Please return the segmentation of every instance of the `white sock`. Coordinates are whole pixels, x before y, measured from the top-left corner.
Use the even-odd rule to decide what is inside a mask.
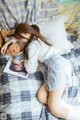
[[[80,110],[78,109],[79,110],[75,109],[71,109],[66,120],[80,120]]]

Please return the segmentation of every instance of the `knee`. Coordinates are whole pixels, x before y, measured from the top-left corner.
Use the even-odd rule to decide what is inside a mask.
[[[37,94],[37,98],[39,101],[40,102],[44,104],[47,104],[48,94],[48,90],[47,92],[46,87],[44,83],[39,90]]]
[[[39,102],[43,103],[44,99],[44,97],[41,91],[39,90],[37,93],[37,98]]]
[[[37,94],[37,97],[38,101],[44,104],[47,104],[47,99],[48,101],[47,97],[47,93],[42,91],[43,90],[39,90]]]

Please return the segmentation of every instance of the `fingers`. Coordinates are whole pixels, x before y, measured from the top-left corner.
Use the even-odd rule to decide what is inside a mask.
[[[6,50],[3,48],[1,48],[1,54],[5,54]]]
[[[5,46],[1,48],[1,53],[4,54],[5,54],[7,49],[6,46]]]

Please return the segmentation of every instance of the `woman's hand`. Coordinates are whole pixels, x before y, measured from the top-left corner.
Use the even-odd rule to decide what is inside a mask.
[[[7,49],[7,45],[4,45],[1,49],[1,54],[5,55],[3,54],[5,54]]]
[[[10,41],[6,42],[1,49],[1,54],[5,55],[3,54],[5,54],[8,47],[8,45],[12,43],[11,39]]]

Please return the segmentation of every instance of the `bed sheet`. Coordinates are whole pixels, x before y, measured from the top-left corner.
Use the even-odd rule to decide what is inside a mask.
[[[28,77],[30,78],[26,79],[25,79],[5,73],[3,73],[3,70],[7,62],[8,58],[7,56],[1,56],[0,54],[0,120],[61,120],[51,115],[47,107],[37,101],[36,94],[37,92],[44,80],[42,72],[44,71],[44,69],[43,65],[40,67],[38,69],[36,73]],[[7,0],[0,0],[0,18],[2,22],[0,29],[2,28],[9,29],[13,29],[18,23],[23,22],[34,23],[38,23],[39,21],[39,14],[37,2],[39,0],[13,0],[15,1]],[[69,39],[73,44],[74,46],[74,50],[71,51],[71,53],[67,53],[63,55],[65,57],[71,61],[74,69],[74,72],[79,80],[80,80],[80,45],[77,43],[76,38],[77,40],[76,36],[70,34]],[[65,101],[67,97],[68,99],[68,95],[70,91],[68,91],[64,93],[64,99]],[[77,81],[74,83],[77,85],[79,85],[79,81]],[[72,99],[70,99],[70,102],[72,102]]]
[[[38,23],[40,20],[39,5],[38,0],[13,0],[15,1],[9,0],[0,0],[0,19],[1,23],[0,25],[0,29],[3,28],[8,30],[11,29],[15,28],[16,25],[21,22],[28,22],[30,24],[34,23]]]
[[[11,74],[3,73],[3,70],[7,62],[8,58],[7,56],[0,56],[0,119],[3,120],[60,120],[60,119],[55,117],[51,115],[47,107],[37,101],[36,94],[37,92],[44,80],[43,73],[45,67],[43,65],[40,67],[38,67],[37,73],[30,75],[28,79],[24,79],[20,77],[9,75]],[[79,45],[76,40],[76,37],[74,36],[70,36],[69,39],[73,43],[74,47],[74,51],[73,49],[72,52],[64,54],[63,56],[71,61],[72,61],[73,67],[74,67],[74,71],[78,79],[79,80],[80,78],[80,49]],[[71,91],[66,91],[64,94],[64,95],[63,99],[68,101],[72,103],[72,98],[69,98],[68,94],[73,94],[69,92]],[[79,85],[79,81],[77,81],[75,81],[75,85]],[[77,89],[73,91],[76,92]]]

